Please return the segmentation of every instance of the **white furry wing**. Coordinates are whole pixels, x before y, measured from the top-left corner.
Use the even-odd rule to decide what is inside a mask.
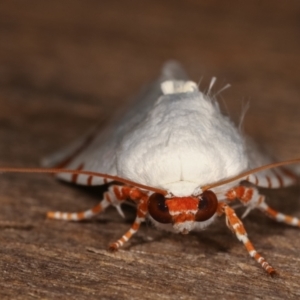
[[[112,120],[105,129],[98,132],[98,128],[94,128],[88,132],[83,136],[64,149],[53,154],[42,161],[43,167],[62,167],[68,169],[79,169],[104,173],[112,175],[118,175],[116,169],[116,152],[118,149],[118,142],[125,132],[127,132],[144,118],[147,111],[159,97],[162,93],[161,88],[161,82],[168,80],[187,80],[188,77],[180,65],[176,62],[170,61],[165,64],[160,77],[142,90],[126,113],[119,115],[118,119],[114,118]],[[86,176],[73,176],[69,174],[57,174],[57,177],[63,180],[75,182],[79,184],[87,184]],[[105,182],[100,178],[92,184],[102,184]]]
[[[294,184],[297,180],[297,174],[296,170],[291,167],[285,167],[270,169],[253,174],[249,175],[249,181],[255,184],[260,187],[269,188],[277,188],[289,186]],[[246,145],[247,153],[249,164],[249,169],[253,169],[264,165],[273,163],[276,160],[264,153],[252,139],[247,137],[246,140]]]

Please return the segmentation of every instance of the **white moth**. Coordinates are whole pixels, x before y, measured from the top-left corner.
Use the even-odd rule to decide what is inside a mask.
[[[56,169],[30,170],[28,172],[36,171],[57,173],[57,178],[82,185],[99,185],[119,181],[119,185],[111,183],[101,202],[92,209],[78,213],[48,212],[48,218],[77,221],[93,217],[113,204],[123,216],[120,205],[129,198],[137,204],[137,216],[129,230],[118,240],[110,245],[110,249],[117,250],[139,229],[140,224],[148,218],[159,228],[185,234],[193,230],[203,230],[219,216],[225,215],[227,225],[245,246],[249,254],[271,275],[277,273],[255,249],[249,239],[241,221],[236,215],[231,205],[234,201],[238,201],[246,207],[246,215],[252,208],[258,208],[268,216],[280,222],[300,227],[299,219],[277,212],[266,204],[264,196],[259,193],[257,187],[279,188],[297,183],[297,176],[281,165],[299,162],[299,160],[261,166],[269,162],[243,137],[241,133],[227,117],[221,114],[217,102],[209,96],[213,81],[207,94],[199,91],[197,84],[189,80],[182,68],[175,61],[165,64],[160,77],[137,99],[134,107],[109,129],[99,133],[90,133],[64,150],[55,154],[44,161],[44,166]],[[5,168],[1,171],[23,171]]]

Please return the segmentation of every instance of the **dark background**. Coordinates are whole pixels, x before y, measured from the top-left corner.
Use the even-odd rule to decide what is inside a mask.
[[[96,123],[104,124],[117,108],[123,105],[141,86],[157,76],[163,63],[169,59],[178,59],[196,82],[202,78],[201,88],[206,88],[212,76],[217,76],[216,90],[229,83],[233,86],[222,93],[219,101],[234,120],[238,120],[241,112],[249,101],[250,106],[244,122],[244,130],[281,160],[300,156],[300,52],[300,1],[130,1],[58,0],[48,1],[0,1],[0,162],[2,166],[38,166],[41,158],[67,144]],[[271,221],[258,212],[253,212],[244,222],[250,236],[257,248],[280,273],[280,279],[268,278],[226,227],[223,218],[203,233],[180,236],[160,232],[147,225],[143,226],[127,248],[115,254],[106,253],[107,245],[122,235],[130,225],[133,212],[127,211],[128,218],[124,221],[111,209],[96,220],[79,224],[44,220],[47,210],[77,210],[91,207],[99,200],[98,191],[71,187],[57,182],[50,175],[1,175],[0,188],[0,267],[0,294],[2,299],[29,299],[33,298],[58,299],[117,299],[132,298],[136,299],[171,298],[189,299],[242,298],[295,299],[300,297],[300,231]],[[299,192],[296,188],[272,192],[269,201],[284,212],[300,216]]]

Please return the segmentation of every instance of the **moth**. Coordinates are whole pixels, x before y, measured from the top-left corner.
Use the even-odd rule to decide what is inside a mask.
[[[121,204],[129,199],[136,204],[136,218],[127,232],[119,239],[108,246],[112,250],[117,250],[127,242],[139,229],[141,224],[148,218],[157,228],[183,234],[203,230],[213,223],[216,218],[225,216],[226,225],[244,245],[250,256],[254,258],[268,274],[273,275],[277,272],[255,249],[249,238],[241,220],[236,214],[232,204],[238,202],[246,208],[245,215],[253,209],[258,209],[274,220],[300,228],[300,219],[276,211],[267,204],[264,196],[259,192],[258,187],[271,188],[286,187],[297,183],[298,175],[283,166],[300,162],[300,158],[273,164],[256,149],[255,145],[241,134],[240,130],[233,124],[229,118],[221,113],[217,101],[210,95],[213,79],[207,93],[201,92],[195,82],[191,81],[178,63],[170,62],[165,65],[159,78],[138,97],[134,106],[107,130],[89,133],[65,149],[44,160],[43,164],[46,169],[31,169],[1,168],[0,172],[26,172],[55,173],[57,178],[76,184],[90,186],[109,184],[108,189],[97,206],[82,212],[48,212],[47,217],[51,219],[77,221],[91,218],[102,212],[109,206],[114,206],[122,216]]]

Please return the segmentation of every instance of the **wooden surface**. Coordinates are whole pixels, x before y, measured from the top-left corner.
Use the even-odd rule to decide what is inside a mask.
[[[203,76],[201,87],[206,88],[212,76],[218,76],[217,89],[231,82],[232,88],[221,94],[220,101],[233,119],[237,120],[248,101],[250,105],[244,123],[244,130],[281,159],[300,157],[300,42],[299,1],[147,1],[57,1],[12,1],[0,2],[0,166],[37,166],[42,157],[67,144],[95,123],[104,124],[115,108],[121,105],[143,85],[157,75],[163,62],[171,58],[180,60],[196,82]],[[186,236],[174,235],[155,230],[149,225],[144,225],[128,246],[114,255],[106,251],[108,244],[118,238],[127,230],[134,215],[133,209],[126,210],[127,219],[123,221],[113,209],[93,221],[81,223],[67,223],[45,220],[47,210],[68,210],[75,211],[93,206],[100,198],[101,189],[78,188],[55,181],[50,175],[14,175],[0,175],[0,299],[242,299],[300,299],[300,230],[275,223],[258,212],[253,212],[245,219],[245,225],[252,240],[257,248],[281,274],[277,279],[269,278],[247,254],[243,247],[225,226],[224,219],[220,219],[205,232]],[[270,193],[269,202],[282,211],[300,216],[299,189],[295,187]]]

